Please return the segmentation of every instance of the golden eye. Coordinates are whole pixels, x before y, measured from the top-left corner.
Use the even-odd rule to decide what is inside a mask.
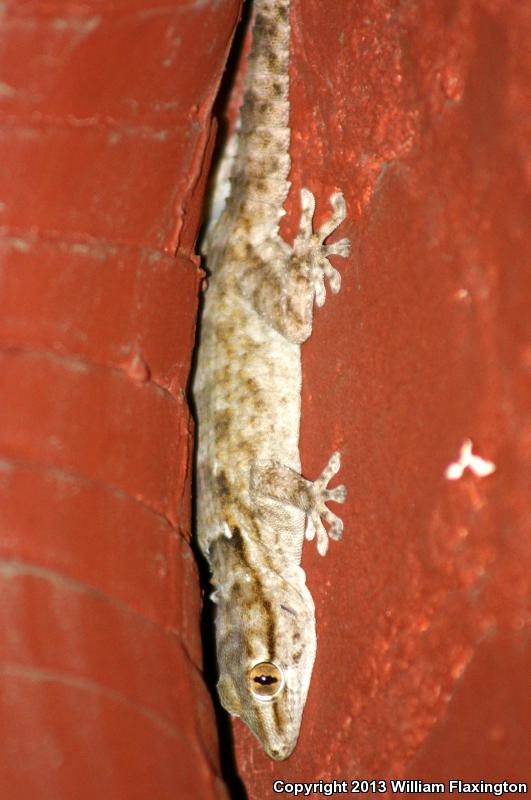
[[[269,700],[276,696],[284,686],[284,678],[282,672],[278,666],[271,662],[262,662],[255,665],[248,673],[248,677],[249,689],[254,696],[261,700]]]

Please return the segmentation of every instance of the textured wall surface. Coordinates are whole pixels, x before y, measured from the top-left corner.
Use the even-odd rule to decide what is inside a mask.
[[[272,782],[370,778],[524,780],[529,774],[526,609],[530,560],[525,530],[530,442],[526,377],[530,367],[526,195],[530,164],[524,35],[531,19],[526,4],[497,0],[350,1],[292,0],[293,184],[283,231],[290,238],[298,222],[297,193],[302,184],[316,192],[320,219],[328,215],[328,196],[338,187],[346,194],[354,255],[342,268],[343,290],[317,313],[313,337],[303,350],[302,464],[308,477],[317,475],[334,449],[343,451],[342,479],[351,492],[344,511],[345,539],[323,560],[308,546],[303,562],[318,611],[318,655],[298,748],[285,764],[270,763],[244,725],[233,723],[237,767],[250,800],[273,798]],[[238,16],[240,0],[212,2],[9,0],[1,5],[0,334],[0,795],[18,800],[224,798],[213,709],[201,675],[199,580],[190,547],[190,420],[185,399],[200,278],[193,250],[213,139],[211,110]],[[468,437],[478,455],[496,465],[496,472],[481,478],[467,468],[457,481],[445,476]]]
[[[242,724],[234,723],[238,761],[251,799],[274,797],[271,781],[403,777],[431,780],[529,779],[529,652],[525,627],[529,590],[529,436],[530,298],[531,280],[527,234],[529,211],[529,95],[524,92],[529,70],[523,38],[530,22],[529,5],[492,0],[397,3],[366,0],[329,6],[316,0],[294,0],[292,56],[293,187],[285,229],[292,236],[297,220],[297,191],[302,184],[316,192],[321,217],[327,216],[330,192],[344,190],[350,215],[340,234],[353,238],[353,256],[342,269],[342,291],[317,312],[313,337],[303,349],[302,457],[307,476],[316,477],[334,448],[343,451],[342,479],[349,487],[343,543],[333,545],[324,561],[308,545],[302,561],[317,605],[318,653],[299,744],[289,762],[269,763]],[[458,481],[444,477],[468,437],[476,453],[497,466],[493,474],[479,478],[467,468]]]
[[[17,800],[227,798],[220,776],[214,712],[201,675],[200,598],[197,570],[190,546],[191,425],[185,397],[193,344],[200,274],[193,252],[213,135],[210,114],[239,12],[239,3],[155,2],[151,0],[101,0],[94,2],[15,0],[1,4],[0,333],[0,796]]]

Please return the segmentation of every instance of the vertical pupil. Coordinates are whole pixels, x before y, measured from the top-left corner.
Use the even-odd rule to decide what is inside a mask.
[[[255,682],[259,683],[262,685],[269,685],[278,681],[275,677],[268,675],[263,674],[254,678]]]

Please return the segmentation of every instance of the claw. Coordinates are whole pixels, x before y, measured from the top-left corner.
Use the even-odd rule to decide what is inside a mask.
[[[328,546],[328,536],[321,520],[319,512],[315,510],[310,511],[307,517],[306,539],[310,541],[314,539],[317,535],[317,549],[320,554],[323,555],[327,552]]]
[[[342,193],[338,192],[331,196],[331,204],[334,212],[331,218],[320,227],[318,232],[321,241],[325,239],[343,222],[346,217],[346,204]]]
[[[308,241],[312,236],[313,218],[315,210],[315,198],[312,192],[307,189],[303,188],[300,193],[301,205],[301,213],[298,238]]]
[[[341,285],[341,276],[339,272],[328,263],[324,270],[327,277],[329,281],[330,287],[333,294],[337,294],[339,292]]]
[[[316,203],[314,194],[309,190],[303,187],[300,192],[301,203],[302,211],[308,213],[313,218]]]
[[[317,529],[317,547],[318,553],[322,556],[326,555],[328,549],[329,539],[323,524],[319,518],[319,526]]]
[[[335,518],[330,525],[328,533],[329,537],[337,541],[341,540],[343,535],[343,530],[344,526],[342,521],[334,515],[331,516]],[[327,523],[329,520],[327,517]]]
[[[330,527],[330,536],[334,532],[340,536],[342,535],[343,527],[343,523],[341,519],[329,509],[325,507],[325,509],[321,513],[322,518],[327,522]]]
[[[337,451],[333,453],[328,462],[319,479],[320,483],[322,481],[325,485],[329,481],[331,477],[339,471],[341,463],[341,458],[340,453]]]
[[[317,549],[319,554],[324,557],[326,554],[328,550],[328,537],[324,536],[317,544]]]
[[[342,485],[326,491],[326,500],[339,503],[344,503],[346,499],[347,495],[347,491],[345,485]]]
[[[346,214],[346,203],[342,192],[337,192],[332,195],[331,200],[331,204],[335,211],[337,216],[340,217],[340,222],[344,221]]]
[[[351,246],[350,240],[344,238],[325,246],[326,253],[327,257],[331,255],[337,255],[342,257],[346,257],[350,254]]]
[[[305,535],[306,540],[311,541],[315,538],[316,532],[315,526],[313,522],[313,515],[308,513],[307,517],[307,521]]]
[[[322,274],[320,274],[315,277],[314,282],[315,302],[318,307],[322,307],[326,299],[326,291]]]

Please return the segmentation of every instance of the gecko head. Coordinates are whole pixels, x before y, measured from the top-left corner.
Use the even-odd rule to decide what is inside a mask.
[[[291,754],[297,741],[314,661],[316,644],[313,602],[304,582],[296,588],[275,573],[262,573],[258,576],[235,578],[230,592],[217,607],[216,632],[219,669],[218,693],[222,704],[231,714],[239,716],[259,740],[268,756],[275,760],[283,760]]]

